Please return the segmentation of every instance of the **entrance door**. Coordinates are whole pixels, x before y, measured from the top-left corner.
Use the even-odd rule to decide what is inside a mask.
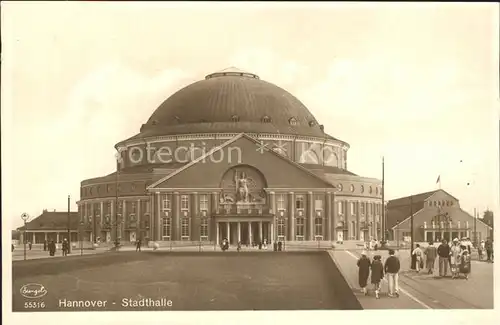
[[[129,236],[130,242],[135,242],[136,240],[136,233],[135,231],[131,231]]]
[[[339,242],[343,242],[343,236],[344,238],[343,233],[343,231],[339,230],[338,232],[337,230],[337,241]]]

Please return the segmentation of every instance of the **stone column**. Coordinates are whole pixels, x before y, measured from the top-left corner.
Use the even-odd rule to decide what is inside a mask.
[[[276,237],[275,234],[274,230],[275,226],[274,228],[274,223],[276,219],[275,217],[273,220],[274,221],[270,223],[271,234],[270,241],[269,243],[272,244],[274,243]]]
[[[227,237],[228,243],[231,243],[230,238],[230,222],[227,222],[226,225],[227,233]]]
[[[173,232],[173,240],[179,240],[181,239],[181,235],[180,214],[181,214],[180,207],[180,196],[178,192],[174,192],[173,197],[173,203],[175,207],[173,211],[172,219],[173,227],[172,226]]]
[[[215,213],[219,214],[219,194],[218,192],[214,192],[214,203]]]
[[[219,239],[219,224],[216,220],[216,232],[215,236],[216,240],[216,245],[219,245],[220,240]]]
[[[200,240],[200,227],[199,208],[199,204],[198,193],[194,191],[191,195],[191,202],[192,202],[191,206],[190,221],[191,227],[190,236],[192,241],[196,241]]]
[[[274,191],[272,191],[269,193],[270,199],[270,205],[272,210],[271,214],[273,214],[273,220],[271,223],[271,243],[274,241],[272,240],[275,236],[274,231],[273,233],[274,229],[272,226],[277,218],[279,213],[277,210],[276,196]]]
[[[332,226],[332,203],[331,192],[327,192],[326,194],[325,201],[325,213],[324,217],[326,220],[325,230],[323,232],[325,235],[325,239],[328,241],[332,240],[333,233]]]
[[[251,223],[252,222],[248,222],[248,237],[249,243],[251,246],[252,240],[251,224]]]
[[[44,232],[44,240],[47,241],[47,232]]]
[[[295,232],[294,215],[295,209],[294,192],[289,192],[289,210],[288,231],[289,236],[288,240],[291,241],[295,240]]]
[[[59,243],[59,232],[57,232],[56,235],[56,243]]]
[[[237,224],[238,238],[238,242],[242,241],[241,240],[241,222],[238,222]]]
[[[111,229],[111,240],[112,242],[116,241],[116,232],[115,230],[116,224],[115,224],[117,220],[114,212],[116,201],[113,199],[111,202],[111,211],[110,215]]]
[[[91,221],[90,226],[92,237],[90,238],[92,238],[91,242],[93,243],[94,242],[95,234],[95,227],[96,223],[95,219],[95,215],[94,202],[90,203],[90,211],[92,218],[92,223]]]
[[[356,240],[360,240],[361,238],[361,234],[360,236],[361,231],[360,216],[360,211],[361,203],[360,201],[356,201],[356,236],[355,234]]]
[[[101,201],[100,204],[100,211],[99,216],[100,214],[100,219],[98,224],[96,228],[97,228],[96,232],[98,237],[102,237],[100,239],[101,242],[103,242],[102,235],[103,224],[104,218],[104,201]],[[69,238],[68,240],[70,240]]]
[[[263,226],[262,221],[259,221],[259,242],[262,242],[263,240]]]
[[[307,208],[308,214],[307,212],[308,217],[307,218],[308,222],[309,234],[305,236],[310,238],[308,239],[312,241],[315,239],[314,234],[314,221],[315,217],[314,212],[314,197],[312,192],[308,192],[308,197],[307,204],[308,204]]]
[[[126,206],[127,202],[124,198],[122,205],[122,215],[120,227],[121,231],[121,240],[129,240],[125,238],[125,223],[127,219],[126,216],[126,210],[127,212]]]
[[[141,232],[141,228],[140,226],[142,218],[141,213],[141,200],[139,199],[137,200],[136,221],[136,239],[142,239]]]
[[[211,197],[210,208],[207,214],[209,213],[210,214],[206,217],[215,215],[217,212],[217,203],[218,205],[217,198],[217,194],[216,192],[212,192]],[[210,220],[209,225],[209,240],[215,240],[216,236],[215,231],[216,226],[215,224],[216,220],[213,217],[208,220]]]
[[[161,201],[160,192],[155,192],[156,202],[156,211],[154,221],[155,224],[154,241],[159,241],[161,237]]]

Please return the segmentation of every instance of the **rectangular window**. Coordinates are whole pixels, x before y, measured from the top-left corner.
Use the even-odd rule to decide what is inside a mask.
[[[319,199],[316,199],[315,202],[315,209],[316,211],[321,210],[323,210],[323,200]]]
[[[285,238],[285,230],[286,232],[285,225],[285,219],[283,218],[279,218],[278,220],[277,231],[278,239],[280,240],[284,240]]]
[[[163,240],[169,240],[171,239],[172,223],[172,218],[170,217],[163,217],[162,220],[162,236]]]
[[[181,227],[181,239],[184,240],[189,239],[189,218],[182,218]]]
[[[181,210],[184,211],[189,210],[189,196],[187,195],[182,195],[181,198]]]
[[[201,219],[200,228],[200,240],[208,240],[208,218],[203,218]]]
[[[200,195],[200,211],[208,211],[208,196],[206,195]]]
[[[299,217],[297,218],[296,219],[296,234],[297,240],[302,240],[304,239],[305,229],[305,218]]]
[[[169,198],[168,199],[168,195],[163,201],[163,211],[170,211],[171,209],[171,202]]]
[[[285,207],[285,198],[283,194],[279,194],[277,197],[277,209],[278,211],[282,211],[286,210]]]
[[[118,240],[120,240],[122,236],[122,226],[121,228],[122,222],[122,216],[121,214],[117,214],[116,218],[117,218],[116,222],[115,227],[117,227],[117,234]]]
[[[338,202],[338,214],[342,214],[344,213],[343,208],[343,202]]]
[[[354,202],[350,202],[350,212],[351,214],[355,214],[355,204]]]
[[[360,203],[360,214],[365,214],[365,203]]]
[[[304,209],[304,196],[300,195],[297,195],[295,202],[296,202],[296,209]]]
[[[429,241],[434,241],[433,234],[433,232],[429,231],[430,232],[426,232],[426,239],[427,243]]]
[[[315,219],[315,235],[316,239],[322,239],[323,235],[323,218],[317,217]]]
[[[137,204],[133,203],[131,205],[131,212],[135,214],[136,212],[136,205]]]

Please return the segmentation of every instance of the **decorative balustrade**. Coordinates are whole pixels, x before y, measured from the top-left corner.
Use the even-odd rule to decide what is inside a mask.
[[[248,204],[222,204],[219,210],[219,214],[224,215],[232,215],[236,214],[247,215],[263,215],[271,213],[271,209],[268,207],[261,204],[250,203]]]

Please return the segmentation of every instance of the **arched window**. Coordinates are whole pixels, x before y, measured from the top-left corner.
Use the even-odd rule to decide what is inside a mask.
[[[325,159],[324,165],[329,166],[338,167],[339,163],[338,157],[331,147],[326,146],[326,147],[323,148],[323,159]]]
[[[319,164],[319,160],[320,162],[318,155],[313,150],[309,149],[303,151],[300,157],[299,161],[300,163],[309,164]]]
[[[262,117],[261,121],[264,123],[269,123],[271,122],[271,118],[270,117],[266,115],[267,116]]]
[[[284,149],[277,147],[276,147],[272,149],[275,152],[281,154],[281,155],[286,156],[286,151]]]

